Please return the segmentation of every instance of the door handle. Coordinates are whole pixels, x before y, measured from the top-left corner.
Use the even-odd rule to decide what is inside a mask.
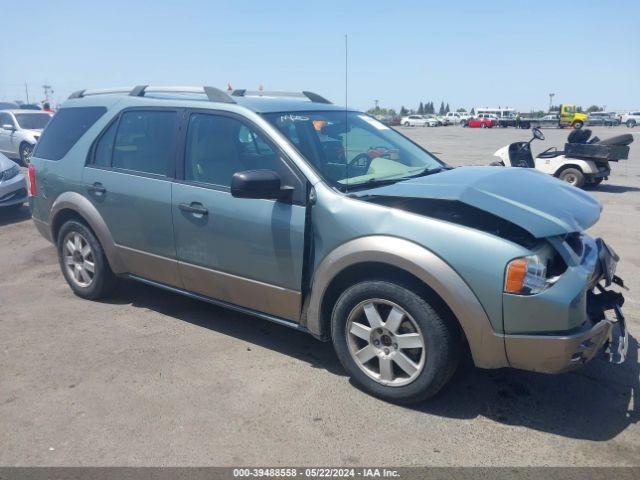
[[[88,186],[87,189],[90,193],[91,192],[98,194],[102,194],[106,193],[106,189],[101,183],[97,182],[93,184]]]
[[[207,215],[208,211],[202,204],[195,202],[190,203],[192,204],[184,203],[180,203],[178,206],[180,210],[190,213],[198,215]]]

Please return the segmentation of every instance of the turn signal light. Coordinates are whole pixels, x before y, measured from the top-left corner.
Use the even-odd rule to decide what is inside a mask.
[[[523,290],[525,277],[527,272],[527,258],[519,258],[510,262],[507,268],[505,284],[505,291],[511,293],[519,293]]]

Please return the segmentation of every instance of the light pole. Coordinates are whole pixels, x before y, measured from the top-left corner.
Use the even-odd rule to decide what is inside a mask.
[[[555,93],[549,93],[549,100],[550,98],[549,107],[549,113],[551,110],[553,102],[553,98],[555,95]]]

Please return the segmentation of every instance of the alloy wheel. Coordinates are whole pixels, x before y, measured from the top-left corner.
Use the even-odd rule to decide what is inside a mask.
[[[381,299],[369,299],[358,304],[349,314],[346,327],[347,343],[352,358],[358,367],[368,376],[381,384],[389,386],[404,386],[414,381],[424,369],[426,358],[426,346],[424,337],[417,323],[408,312],[394,302]]]
[[[95,259],[93,251],[87,239],[77,231],[71,231],[65,237],[63,243],[63,259],[66,270],[70,279],[79,287],[86,288],[91,285],[95,277]]]
[[[22,163],[26,166],[30,163],[30,159],[33,153],[33,147],[30,145],[27,145],[23,146],[20,153]]]

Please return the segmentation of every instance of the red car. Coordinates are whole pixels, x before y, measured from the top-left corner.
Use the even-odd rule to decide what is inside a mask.
[[[497,125],[497,119],[490,117],[476,117],[467,121],[463,126],[467,127],[476,128],[491,128]]]

